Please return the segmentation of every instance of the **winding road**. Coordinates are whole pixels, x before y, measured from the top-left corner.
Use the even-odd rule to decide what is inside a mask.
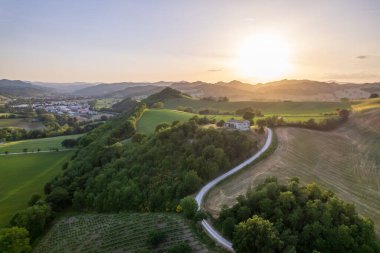
[[[225,173],[214,179],[204,186],[198,193],[195,198],[199,209],[201,208],[203,199],[208,192],[216,185],[223,180],[239,171],[259,158],[270,146],[272,142],[272,136],[273,134],[271,129],[267,127],[267,138],[265,143],[263,147],[254,155],[242,163]],[[215,242],[231,252],[234,252],[231,242],[226,239],[221,235],[209,224],[207,220],[201,220],[201,224],[203,228],[207,233]]]

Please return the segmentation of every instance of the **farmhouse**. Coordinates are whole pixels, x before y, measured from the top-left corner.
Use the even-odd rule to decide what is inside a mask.
[[[241,120],[243,121],[237,120],[232,119],[228,121],[224,124],[225,129],[226,128],[228,128],[237,129],[243,131],[249,130],[250,128],[250,122],[247,120]]]

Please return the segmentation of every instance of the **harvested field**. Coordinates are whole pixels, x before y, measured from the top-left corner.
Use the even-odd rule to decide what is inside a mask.
[[[336,193],[339,197],[348,202],[354,203],[359,213],[372,219],[375,223],[375,231],[380,237],[380,109],[356,114],[340,129],[330,132],[325,132],[294,128],[279,128],[275,130],[278,138],[278,147],[274,153],[265,160],[249,168],[213,189],[209,194],[205,204],[207,210],[216,216],[223,204],[233,205],[237,196],[245,193],[248,188],[255,186],[269,176],[275,176],[283,180],[296,176],[300,178],[302,183],[316,182]]]

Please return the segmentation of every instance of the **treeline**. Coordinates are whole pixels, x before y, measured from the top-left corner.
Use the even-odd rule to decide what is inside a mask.
[[[64,126],[60,128],[52,130],[53,129],[37,129],[28,131],[22,128],[15,128],[11,127],[7,128],[0,128],[0,140],[7,141],[13,141],[29,139],[34,139],[59,136],[77,134],[84,133],[88,132],[104,123],[101,122],[92,122],[85,124],[81,123],[75,126]]]
[[[298,178],[293,178],[286,184],[280,184],[276,178],[269,178],[255,189],[248,190],[245,196],[239,196],[237,204],[230,208],[224,207],[216,223],[224,235],[232,240],[234,249],[238,253],[247,253],[251,252],[260,253],[292,252],[305,253],[329,252],[376,253],[380,252],[380,246],[375,237],[373,222],[366,218],[361,217],[356,211],[354,205],[345,203],[337,198],[331,191],[324,190],[314,183],[305,186],[301,186]]]
[[[314,118],[304,122],[300,121],[301,122],[289,122],[285,121],[283,117],[279,116],[274,116],[268,117],[261,119],[256,120],[256,123],[261,131],[265,127],[274,127],[285,126],[305,128],[310,129],[324,131],[334,130],[340,126],[348,120],[350,113],[351,112],[345,109],[341,109],[338,114],[338,117],[332,117],[324,119],[317,123]]]

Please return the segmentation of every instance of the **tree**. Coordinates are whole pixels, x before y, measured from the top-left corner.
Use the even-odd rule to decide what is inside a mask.
[[[133,135],[131,139],[132,142],[135,143],[141,143],[145,140],[143,139],[146,139],[146,135],[145,135],[141,133],[137,133]]]
[[[164,231],[160,230],[152,230],[148,235],[147,243],[149,247],[155,248],[166,239],[167,235],[168,234]]]
[[[187,196],[180,201],[180,205],[182,208],[184,216],[189,219],[193,219],[195,215],[198,208],[198,204],[196,203],[195,199],[189,196]]]
[[[50,206],[45,204],[40,205],[35,205],[27,208],[15,214],[12,218],[10,222],[11,226],[16,226],[26,228],[29,232],[32,240],[41,235],[48,224],[52,218],[52,212]]]
[[[339,110],[339,116],[342,121],[347,121],[350,113],[351,112],[346,109],[341,109],[343,110]]]
[[[0,229],[0,252],[5,253],[26,253],[30,252],[32,248],[31,247],[30,242],[29,235],[28,231],[24,228],[16,227],[13,227],[9,228],[4,228]]]
[[[42,197],[40,194],[36,193],[32,194],[32,195],[29,201],[28,200],[28,205],[31,206],[35,205]]]
[[[255,115],[253,112],[250,112],[248,111],[244,113],[243,118],[246,120],[252,121],[254,119]]]
[[[235,234],[233,240],[234,249],[238,253],[270,253],[279,252],[279,250],[281,243],[278,232],[270,221],[264,219],[256,215],[246,221],[241,223],[237,225]]]
[[[156,133],[161,131],[170,127],[170,124],[169,124],[165,122],[163,123],[162,123],[156,126],[155,131]]]
[[[236,222],[236,221],[233,217],[229,217],[225,219],[222,225],[222,231],[225,236],[229,238],[233,238],[232,237],[234,230]]]
[[[68,148],[72,148],[78,145],[78,141],[75,139],[67,139],[63,140],[61,144],[62,144],[63,147]]]
[[[379,94],[377,93],[371,93],[369,98],[379,98]]]
[[[188,243],[184,242],[179,242],[181,243],[178,243],[172,246],[168,249],[168,253],[190,253],[192,252],[192,248],[190,247]]]
[[[50,204],[52,206],[53,210],[57,211],[62,210],[71,204],[71,199],[67,190],[61,187],[56,187],[46,198],[46,202]]]
[[[162,102],[155,102],[157,103],[153,103],[151,107],[153,108],[160,109],[164,108],[164,103]]]
[[[221,120],[217,122],[216,125],[216,126],[221,127],[223,127],[225,123],[225,121],[223,120]]]

